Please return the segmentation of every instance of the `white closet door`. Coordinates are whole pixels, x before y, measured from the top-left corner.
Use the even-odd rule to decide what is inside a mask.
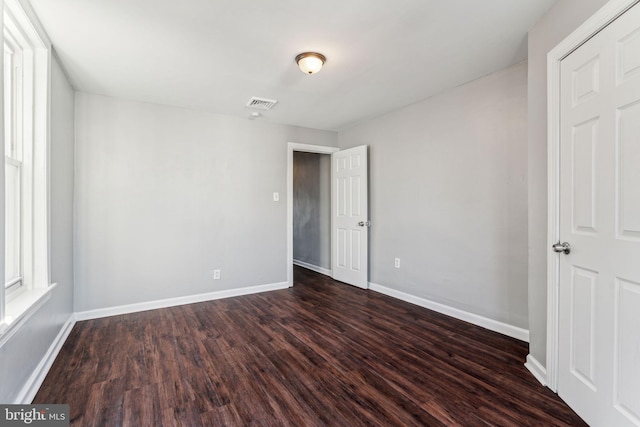
[[[367,146],[359,146],[332,154],[332,222],[332,251],[333,257],[332,264],[333,278],[346,283],[366,289],[368,285],[368,167]]]
[[[560,253],[559,394],[572,408],[592,426],[640,426],[640,5],[636,5],[563,60],[561,64],[560,232],[561,241],[571,244],[570,254]]]

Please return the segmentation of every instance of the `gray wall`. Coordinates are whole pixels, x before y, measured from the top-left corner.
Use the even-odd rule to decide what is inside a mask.
[[[337,133],[271,124],[265,120],[249,120],[184,109],[76,93],[76,141],[75,304],[76,312],[250,286],[286,282],[286,190],[287,142],[337,146]],[[221,269],[221,280],[212,280],[213,269]],[[272,202],[272,192],[280,192],[280,202]]]
[[[339,133],[340,148],[346,148],[363,144],[370,144],[370,210],[372,222],[370,244],[370,280],[375,283],[525,329],[528,325],[527,302],[527,158],[527,64],[522,63]],[[401,269],[394,269],[394,257],[401,257]]]
[[[59,65],[54,58],[52,68],[50,168],[51,202],[51,280],[58,283],[58,287],[54,290],[51,298],[0,350],[0,403],[13,402],[65,323],[70,317],[73,311],[73,269],[72,242],[74,158],[74,93]],[[0,250],[5,250],[1,245]]]
[[[330,239],[331,235],[330,224],[331,224],[330,195],[331,180],[330,176],[331,168],[331,156],[323,154],[302,152],[293,152],[293,260],[301,261],[320,268],[330,269],[331,253]]]
[[[528,198],[529,212],[529,256],[528,260],[530,347],[530,354],[543,365],[546,365],[546,350],[547,282],[546,278],[547,270],[546,258],[548,250],[547,243],[547,84],[546,54],[551,50],[606,3],[606,0],[559,0],[529,33],[528,42],[529,57],[528,66],[528,119],[529,123],[528,148],[529,194]]]

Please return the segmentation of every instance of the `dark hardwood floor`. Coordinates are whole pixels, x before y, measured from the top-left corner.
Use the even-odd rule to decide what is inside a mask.
[[[72,425],[104,426],[326,426],[543,426],[586,425],[554,393],[539,384],[523,365],[527,352],[527,344],[383,295],[348,286],[307,270],[295,268],[295,286],[291,289],[81,322],[74,327],[33,403],[70,403]]]

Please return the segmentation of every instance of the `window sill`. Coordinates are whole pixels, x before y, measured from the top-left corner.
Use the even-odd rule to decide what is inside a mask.
[[[53,289],[58,285],[54,283],[46,288],[41,288],[29,290],[22,292],[14,299],[6,303],[5,316],[4,321],[0,323],[0,348],[25,324],[28,319],[40,309],[51,296]]]

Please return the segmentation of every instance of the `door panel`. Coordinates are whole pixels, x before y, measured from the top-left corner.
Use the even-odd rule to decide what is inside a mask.
[[[618,43],[618,62],[617,66],[618,72],[618,84],[622,84],[635,75],[640,73],[640,30],[633,31],[625,37],[621,38]]]
[[[559,363],[558,394],[592,426],[640,426],[640,282],[640,5],[636,5],[562,61],[561,66],[560,185],[560,239],[571,243],[571,254],[560,254],[559,308]]]
[[[617,140],[618,162],[619,166],[618,175],[618,190],[619,234],[625,238],[640,239],[640,110],[640,101],[620,108],[618,112],[618,127],[619,131]]]
[[[577,106],[581,103],[586,101],[595,96],[599,93],[599,77],[600,63],[599,54],[592,58],[588,58],[586,62],[575,69],[571,81],[573,98],[573,107]]]
[[[596,234],[596,208],[595,204],[596,198],[596,182],[595,159],[598,140],[598,118],[594,118],[586,122],[578,125],[573,128],[572,156],[573,170],[573,231],[591,234]]]
[[[596,382],[595,362],[596,358],[595,349],[595,322],[596,318],[595,307],[595,294],[598,278],[598,273],[580,268],[573,267],[571,297],[572,304],[571,311],[571,328],[570,333],[571,373],[593,391],[597,391]]]
[[[358,272],[362,270],[361,247],[362,236],[363,232],[360,230],[353,230],[352,228],[350,237],[351,253],[351,263],[350,268],[354,271],[358,271]]]
[[[368,170],[367,147],[362,146],[337,152],[332,155],[332,179],[334,184],[333,223],[333,275],[334,279],[363,288],[368,288],[368,229],[366,225],[368,221]]]
[[[640,284],[620,279],[616,279],[616,303],[615,348],[616,356],[614,360],[615,390],[615,406],[638,425],[640,425],[640,400],[637,392],[640,375],[640,365],[637,361],[640,350],[640,337],[637,331],[640,320]]]

